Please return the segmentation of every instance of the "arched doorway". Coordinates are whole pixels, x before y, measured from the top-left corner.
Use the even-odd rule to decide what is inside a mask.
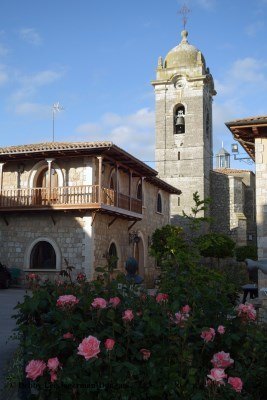
[[[49,171],[47,166],[46,166],[38,171],[37,170],[36,179],[36,185],[37,191],[36,200],[37,204],[39,204],[46,205],[49,200],[49,196],[51,201],[53,201],[57,198],[57,194],[55,188],[59,187],[58,186],[58,175],[56,169],[52,168],[51,169],[51,178],[50,176],[51,181],[50,185],[51,189],[51,193],[50,194],[48,190],[49,188]]]
[[[31,251],[30,258],[30,269],[56,269],[56,253],[53,247],[49,242],[42,240],[36,243],[33,247]]]

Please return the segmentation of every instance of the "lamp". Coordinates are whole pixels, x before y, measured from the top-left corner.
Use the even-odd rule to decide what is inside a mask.
[[[24,164],[22,163],[18,165],[18,169],[19,173],[23,173],[25,168]]]
[[[135,244],[139,243],[140,239],[139,235],[138,237],[138,232],[134,231],[130,232],[129,233],[129,244],[133,243],[137,243]]]

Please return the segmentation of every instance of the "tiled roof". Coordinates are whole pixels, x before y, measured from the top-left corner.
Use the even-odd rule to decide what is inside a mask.
[[[14,154],[34,152],[54,151],[59,150],[85,149],[92,148],[98,148],[109,147],[113,146],[113,142],[49,142],[45,143],[29,144],[15,146],[5,147],[0,148],[0,154]]]
[[[242,125],[254,123],[267,123],[267,116],[255,116],[253,117],[249,117],[241,119],[237,119],[229,122],[224,123],[228,126],[232,126],[242,124]]]
[[[154,185],[172,194],[176,194],[178,195],[182,193],[181,190],[178,189],[164,181],[157,177],[151,177],[153,176],[145,178],[145,180]]]

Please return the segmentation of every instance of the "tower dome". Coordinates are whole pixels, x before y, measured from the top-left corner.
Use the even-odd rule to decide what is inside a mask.
[[[205,60],[201,52],[194,46],[188,43],[187,37],[188,33],[185,29],[181,33],[182,38],[181,42],[168,53],[165,59],[164,68],[174,68],[195,67],[201,65],[205,65]]]

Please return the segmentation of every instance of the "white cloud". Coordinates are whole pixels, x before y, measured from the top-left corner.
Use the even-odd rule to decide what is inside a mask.
[[[211,9],[214,8],[217,2],[216,0],[197,0],[198,5],[202,7],[203,8],[207,9]]]
[[[248,25],[245,29],[246,34],[249,36],[254,37],[264,29],[265,25],[263,21],[257,20]]]
[[[9,50],[2,44],[0,42],[0,56],[2,57],[6,55],[7,53],[8,55]]]
[[[1,86],[7,83],[9,79],[8,74],[5,67],[0,65],[0,86]]]
[[[76,129],[76,132],[82,134],[82,136],[79,140],[95,141],[100,140],[111,141],[137,157],[144,160],[154,160],[154,111],[147,108],[143,108],[132,114],[126,115],[120,115],[113,113],[105,113],[98,122],[90,122],[79,125]]]
[[[51,70],[46,70],[30,75],[22,75],[19,73],[16,74],[14,79],[19,83],[19,87],[16,91],[11,94],[10,98],[10,102],[13,103],[23,102],[33,98],[39,88],[43,86],[51,84],[58,80],[63,76],[64,72],[60,72]]]
[[[36,103],[24,102],[26,103],[21,103],[15,106],[15,113],[19,115],[29,115],[40,118],[47,118],[51,112],[51,106],[44,105]]]
[[[257,90],[266,90],[267,86],[267,65],[266,61],[261,60],[250,57],[245,58],[236,60],[225,74],[223,80],[215,80],[215,87],[218,93],[218,95],[223,96],[238,95],[240,98],[245,96],[245,93],[249,93],[254,85],[257,84]]]
[[[42,40],[38,32],[33,28],[24,28],[19,31],[19,33],[20,37],[26,42],[31,44],[37,46],[41,45],[42,41]]]

